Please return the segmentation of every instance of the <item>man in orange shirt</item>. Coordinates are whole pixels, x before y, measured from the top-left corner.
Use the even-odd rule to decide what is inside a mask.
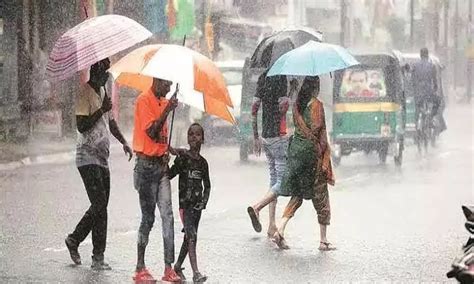
[[[134,170],[134,185],[139,194],[139,200],[142,214],[142,218],[138,233],[137,250],[138,255],[136,270],[133,280],[138,281],[154,280],[145,265],[145,252],[149,237],[155,218],[155,206],[158,206],[162,221],[162,230],[164,249],[165,272],[161,280],[169,282],[179,282],[180,278],[171,267],[175,259],[174,252],[174,221],[172,209],[171,192],[170,182],[168,176],[168,135],[167,118],[169,113],[176,108],[178,101],[174,97],[168,100],[164,97],[170,90],[171,82],[154,78],[152,87],[138,96],[135,106],[135,120],[133,142],[133,149],[136,154],[136,164]]]

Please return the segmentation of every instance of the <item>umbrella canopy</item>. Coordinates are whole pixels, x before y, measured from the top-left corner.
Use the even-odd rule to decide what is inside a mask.
[[[233,106],[223,76],[218,68],[210,59],[199,53],[183,46],[175,45],[159,44],[157,45],[148,45],[137,49],[131,52],[120,60],[110,68],[110,72],[119,84],[128,86],[143,91],[151,87],[153,78],[158,78],[171,81],[175,83],[179,83],[181,92],[178,97],[179,101],[221,118],[235,124],[235,120],[228,108]]]
[[[250,63],[250,68],[270,68],[276,60],[282,55],[287,52],[306,43],[311,40],[318,41],[322,41],[322,37],[321,33],[315,31],[307,28],[301,28],[303,29],[286,30],[280,31],[262,40],[252,55]]]
[[[273,65],[270,69],[267,76],[283,75],[306,76],[316,76],[347,68],[359,64],[359,63],[347,50],[340,46],[331,44],[310,41],[304,45],[288,52],[281,56]]]
[[[73,75],[77,72],[88,68],[95,63],[126,49],[152,36],[151,32],[133,20],[123,16],[115,15],[105,15],[88,19],[69,30],[57,40],[50,55],[47,67],[48,76],[51,81],[57,81],[64,80]]]

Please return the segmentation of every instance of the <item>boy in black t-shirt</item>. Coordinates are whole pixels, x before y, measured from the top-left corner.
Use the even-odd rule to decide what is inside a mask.
[[[170,180],[179,174],[179,204],[180,216],[183,222],[185,235],[177,262],[175,264],[174,269],[183,281],[185,278],[182,272],[183,268],[181,267],[188,253],[194,276],[193,277],[193,282],[203,282],[207,280],[207,276],[201,274],[198,269],[197,265],[196,244],[198,227],[201,215],[201,210],[205,209],[209,198],[210,190],[210,184],[208,164],[206,160],[200,155],[201,146],[204,140],[204,130],[200,124],[194,123],[188,128],[188,142],[190,149],[177,157],[169,172]]]

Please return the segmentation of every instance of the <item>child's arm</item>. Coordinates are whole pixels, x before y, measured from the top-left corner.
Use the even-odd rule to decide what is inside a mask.
[[[209,175],[209,169],[207,161],[205,161],[204,165],[203,184],[204,188],[203,195],[203,209],[205,209],[207,205],[208,200],[209,200],[211,185]]]
[[[170,169],[168,173],[168,176],[170,180],[172,179],[182,171],[183,165],[184,162],[182,157],[181,156],[177,156],[174,161],[174,163],[172,167]]]

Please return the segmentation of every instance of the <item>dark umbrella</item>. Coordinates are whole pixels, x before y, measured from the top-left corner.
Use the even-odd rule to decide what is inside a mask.
[[[322,41],[322,34],[311,29],[303,28],[305,29],[284,30],[276,33],[262,40],[252,55],[250,62],[250,68],[270,68],[279,57],[285,53],[295,48],[303,45],[312,40],[320,42]]]

